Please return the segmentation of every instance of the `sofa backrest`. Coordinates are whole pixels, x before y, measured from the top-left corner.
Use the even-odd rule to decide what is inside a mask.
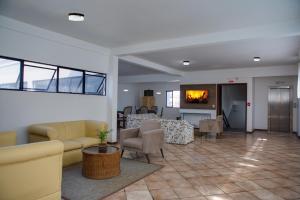
[[[140,130],[138,136],[141,137],[142,137],[142,135],[144,132],[158,129],[161,129],[161,122],[158,120],[143,120],[141,124]]]
[[[65,139],[71,139],[80,137],[84,137],[86,135],[85,122],[86,121],[82,120],[80,121],[76,121],[64,122],[65,128],[66,128],[66,132],[64,136],[62,137]]]
[[[107,130],[107,123],[105,122],[89,120],[81,120],[79,121],[72,121],[62,122],[48,123],[32,125],[30,130],[35,129],[34,131],[41,131],[40,129],[41,129],[45,130],[47,127],[53,129],[55,132],[55,136],[51,139],[63,140],[61,141],[73,139],[80,137],[97,137],[97,134],[99,130]],[[39,130],[37,130],[37,126],[38,128]]]
[[[57,133],[57,137],[56,139],[64,141],[64,140],[68,140],[71,139],[85,136],[85,121],[83,120],[79,121],[74,121],[62,122],[46,123],[42,124],[38,124],[38,126],[47,127],[49,127],[55,129]]]

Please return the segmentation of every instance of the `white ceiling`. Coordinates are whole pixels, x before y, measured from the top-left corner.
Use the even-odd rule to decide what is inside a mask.
[[[138,57],[167,66],[181,70],[203,70],[216,69],[235,68],[255,66],[263,66],[286,65],[298,63],[298,53],[300,49],[300,36],[289,37],[272,39],[258,39],[246,40],[214,44],[210,45],[198,46],[176,49],[171,49],[140,54],[136,54]],[[182,66],[182,60],[189,60],[191,64],[190,66]],[[253,62],[253,56],[257,56],[261,57],[261,62]]]
[[[281,37],[250,37],[261,29],[256,27],[265,27],[280,23],[285,24],[294,20],[300,20],[300,0],[84,0],[7,0],[0,0],[0,14],[20,21],[106,47],[116,49],[129,49],[137,45],[141,50],[145,43],[152,48],[151,42],[156,42],[163,46],[168,43],[159,43],[169,39],[169,47],[146,51],[136,51],[124,55],[134,56],[145,60],[148,68],[142,67],[139,61],[139,65],[121,61],[119,67],[120,75],[154,74],[159,72],[153,69],[149,69],[149,64],[165,66],[165,69],[194,70],[201,70],[258,66],[268,66],[294,64],[298,62],[297,56],[299,52],[300,42],[300,32],[287,34]],[[205,35],[221,34],[227,31],[247,30],[252,29],[248,33],[249,39],[217,41],[219,37],[215,36],[216,41],[200,45],[191,44],[176,48],[171,45],[170,39],[175,39],[203,36],[205,42]],[[81,12],[85,14],[85,22],[69,22],[66,15],[70,12]],[[187,68],[182,68],[181,60],[191,60],[191,66]],[[252,61],[253,56],[262,56],[262,61],[256,64]],[[277,26],[277,29],[264,29],[270,32],[275,31],[282,32]],[[243,33],[235,37],[244,35]]]
[[[195,35],[201,34],[268,24],[275,23],[297,18],[300,18],[300,5],[299,0],[84,0],[0,0],[0,14],[34,25],[57,32],[107,47],[116,47],[144,42]],[[83,12],[87,19],[82,23],[69,22],[66,15],[70,12]]]
[[[144,67],[140,65],[128,62],[123,60],[119,60],[119,65],[118,72],[119,76],[139,75],[152,74],[157,74],[162,73],[162,72],[152,69]]]

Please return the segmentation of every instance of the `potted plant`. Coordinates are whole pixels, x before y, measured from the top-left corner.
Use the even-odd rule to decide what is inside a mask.
[[[99,144],[101,146],[106,146],[107,140],[106,141],[108,134],[113,130],[98,130]]]

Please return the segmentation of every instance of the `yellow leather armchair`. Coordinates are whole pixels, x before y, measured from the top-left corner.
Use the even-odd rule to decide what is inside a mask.
[[[37,143],[13,146],[5,147],[0,147],[0,200],[56,200],[61,199],[61,189],[62,167],[63,145],[61,141],[49,141],[47,142],[41,142]]]
[[[0,147],[7,146],[16,145],[16,132],[12,131],[7,131],[5,132],[0,132]]]

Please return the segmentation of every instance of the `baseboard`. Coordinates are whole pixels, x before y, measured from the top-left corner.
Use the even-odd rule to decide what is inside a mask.
[[[269,131],[266,129],[254,129],[254,131]]]
[[[118,144],[117,140],[116,142],[107,142],[107,144],[114,145],[114,144]]]
[[[251,131],[246,131],[247,134],[252,134],[256,131],[261,131],[266,132],[269,130],[265,129],[254,129]]]

